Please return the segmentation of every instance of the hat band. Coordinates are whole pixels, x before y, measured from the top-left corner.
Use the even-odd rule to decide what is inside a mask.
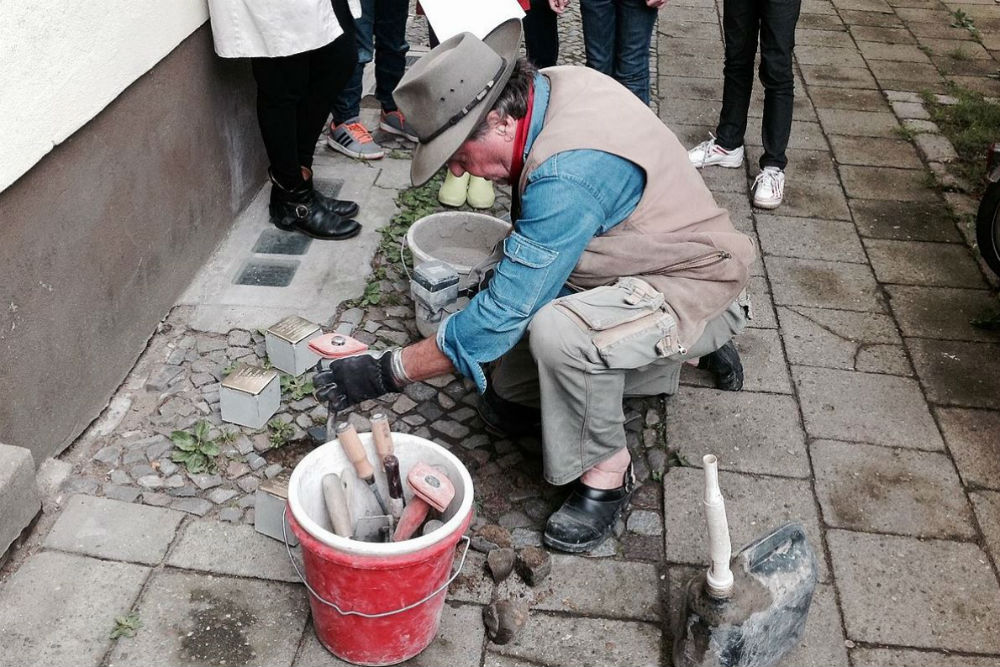
[[[486,98],[491,89],[496,85],[502,74],[506,66],[507,60],[501,57],[501,63],[496,73],[475,96],[471,101],[452,116],[440,127],[428,135],[418,137],[421,144],[426,144],[446,131],[458,123]]]

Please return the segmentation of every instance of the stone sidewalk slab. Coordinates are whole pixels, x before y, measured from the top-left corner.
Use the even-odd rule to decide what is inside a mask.
[[[788,148],[794,149],[819,151],[826,150],[828,146],[826,139],[819,124],[815,121],[793,120]],[[749,117],[744,139],[746,146],[762,146],[761,118]]]
[[[532,612],[520,635],[512,643],[504,645],[487,644],[487,652],[483,663],[484,667],[515,664],[570,665],[581,667],[656,667],[662,664],[661,630],[658,626],[645,623],[594,618],[555,616],[547,613]]]
[[[997,439],[1000,432],[1000,412],[954,408],[937,408],[936,414],[947,445],[962,479],[967,486],[1000,490],[1000,456],[997,456]]]
[[[481,664],[485,634],[482,618],[482,607],[475,605],[458,605],[444,604],[439,630],[431,644],[418,655],[399,664],[403,667],[477,667]],[[324,647],[316,636],[312,622],[305,628],[305,635],[292,667],[350,667],[351,663],[339,659]]]
[[[119,641],[110,655],[109,663],[121,667],[174,667],[178,665],[266,665],[270,667],[282,667],[291,665],[307,619],[308,605],[303,587],[280,583],[166,570],[153,575],[136,606],[143,625],[134,638]]]
[[[829,87],[813,85],[809,89],[809,94],[818,111],[823,108],[832,109],[844,109],[874,112],[891,110],[881,91],[873,89],[862,89],[838,87]]]
[[[811,437],[935,451],[943,450],[943,442],[916,381],[908,378],[886,375],[793,366],[792,370],[798,391],[807,434]]]
[[[916,41],[911,33],[907,29],[903,28],[876,26],[868,26],[856,25],[850,27],[850,32],[858,42],[867,41],[889,44],[914,44]]]
[[[971,511],[958,477],[946,454],[897,449],[820,440],[809,444],[815,473],[817,494],[822,508],[825,523],[830,526],[864,532],[892,533],[917,537],[949,538],[971,540],[977,536]]]
[[[862,237],[890,239],[905,241],[934,241],[961,242],[961,237],[956,228],[949,210],[940,202],[911,202],[880,200],[851,199],[849,203],[856,225]]]
[[[789,396],[690,388],[683,390],[668,400],[666,410],[666,436],[668,450],[677,452],[692,464],[698,464],[706,453],[718,456],[720,468],[724,470],[805,478],[812,475],[797,403]]]
[[[864,57],[869,61],[883,60],[922,63],[930,63],[929,57],[918,46],[911,44],[887,44],[875,42],[858,42],[857,48]]]
[[[867,260],[855,227],[850,222],[795,218],[767,215],[756,215],[757,227],[761,248],[765,254],[787,257],[833,261],[863,263]]]
[[[894,322],[886,315],[837,310],[797,307],[783,307],[778,309],[784,341],[790,364],[902,375],[913,375]],[[866,353],[879,353],[881,363],[873,365],[874,359],[865,364]]]
[[[990,491],[978,491],[970,493],[970,498],[973,504],[976,516],[983,531],[985,542],[985,547],[993,559],[994,563],[1000,563],[1000,492]]]
[[[830,308],[878,313],[886,311],[878,291],[878,287],[869,267],[864,265],[814,260],[797,259],[768,256],[765,261],[776,305]]]
[[[879,239],[866,239],[864,243],[869,255],[876,276],[880,282],[916,285],[984,289],[986,285],[978,266],[971,256],[968,248],[961,245],[910,241],[898,241]]]
[[[887,111],[864,111],[841,109],[818,109],[817,114],[820,122],[827,135],[843,135],[857,137],[871,137],[889,139],[895,138],[899,125],[895,115]]]
[[[744,546],[789,521],[797,521],[803,525],[811,546],[818,556],[823,552],[819,521],[810,482],[806,480],[743,474],[723,471],[719,475],[721,489],[726,501],[731,539],[734,553]],[[666,558],[669,563],[706,564],[709,558],[703,503],[704,487],[704,474],[702,468],[672,467],[664,477],[664,510]],[[823,558],[818,557],[820,581],[827,581],[827,569]],[[700,465],[700,459],[691,463]]]
[[[880,167],[848,166],[844,165],[839,169],[847,196],[853,199],[881,199],[897,201],[937,201],[937,193],[929,187],[926,172],[920,170]]]
[[[842,88],[855,88],[876,90],[878,87],[875,80],[869,70],[864,67],[843,67],[836,65],[802,65],[801,69],[803,77],[809,86],[822,86]]]
[[[767,282],[762,276],[752,276],[747,289],[752,302],[753,319],[748,322],[748,328],[759,328],[776,329],[778,325],[771,293]]]
[[[986,290],[888,285],[886,289],[890,297],[890,305],[904,336],[986,342],[1000,342],[1000,332],[986,330],[973,326],[972,322],[997,309],[998,303],[996,296],[991,292]]]
[[[908,338],[904,340],[910,351],[916,371],[927,392],[928,399],[933,403],[966,407],[995,408],[1000,391],[1000,345],[995,344]]]
[[[154,565],[161,562],[184,516],[182,512],[83,495],[73,495],[56,521],[44,543],[45,547],[101,558]]]
[[[820,182],[801,181],[786,184],[785,197],[780,210],[783,215],[798,217],[807,217],[827,219],[850,220],[850,214],[844,193],[839,184]]]
[[[920,541],[913,538],[830,530],[827,536],[848,637],[852,640],[901,646],[989,653],[1000,653],[1000,588],[985,553],[974,544],[944,541]],[[873,581],[881,584],[873,591]]]
[[[749,327],[733,339],[743,363],[745,374],[743,391],[791,394],[791,385],[778,333],[773,330]],[[681,372],[681,380],[683,384],[707,387],[715,387],[714,377],[706,371],[698,369],[691,365],[685,365]]]
[[[36,466],[30,449],[0,443],[0,506],[3,510],[0,514],[0,564],[9,547],[31,523],[42,508],[42,503],[39,493],[39,484],[36,478]]]
[[[805,46],[816,46],[840,48],[852,48],[854,45],[849,33],[845,30],[834,31],[832,30],[823,30],[808,28],[800,28],[796,30],[796,46],[800,45]]]
[[[115,617],[128,613],[150,571],[147,567],[55,552],[41,552],[30,557],[0,588],[0,632],[2,647],[0,662],[5,667],[97,667],[112,644],[108,634],[115,628]]]
[[[828,135],[834,155],[838,163],[846,165],[885,167],[899,167],[911,169],[920,169],[923,165],[912,144],[906,141],[890,138],[832,135]]]
[[[824,146],[823,150],[814,150],[790,148],[785,151],[789,162],[785,170],[787,183],[813,182],[835,184],[840,183],[834,163],[828,150]],[[748,146],[746,154],[750,165],[759,165],[759,160],[763,153],[762,146]],[[775,213],[782,213],[781,207]]]
[[[875,649],[857,648],[850,651],[852,663],[856,667],[996,667],[1000,662],[1000,655],[991,657],[981,656],[972,656],[947,653],[893,649]]]
[[[300,581],[290,563],[285,546],[279,541],[259,533],[250,525],[235,525],[212,520],[196,520],[186,526],[177,544],[168,557],[167,564],[174,567],[220,574],[259,578],[296,583]]]
[[[835,63],[840,66],[855,67],[865,67],[865,61],[855,48],[845,48],[820,46],[802,45],[797,43],[794,53],[796,59],[800,65],[826,65]]]
[[[671,104],[662,106],[659,113],[660,118],[670,129],[676,124],[712,126],[718,122],[721,105],[721,101],[698,99],[677,98],[672,100]]]

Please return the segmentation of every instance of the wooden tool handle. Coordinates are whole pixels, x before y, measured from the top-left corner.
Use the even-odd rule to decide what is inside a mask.
[[[392,541],[396,542],[410,539],[420,525],[426,517],[430,509],[430,505],[418,497],[414,497],[404,510],[396,526]]]
[[[348,504],[342,484],[341,478],[336,474],[331,473],[324,476],[321,482],[326,508],[335,534],[344,537],[351,537],[353,530],[353,524]]]
[[[383,460],[385,456],[392,455],[394,451],[389,421],[385,414],[379,413],[371,417],[371,421],[372,433],[379,461]]]
[[[367,458],[366,453],[354,426],[346,422],[343,422],[337,426],[337,435],[346,455],[354,466],[359,478],[367,481],[374,478],[374,470]]]

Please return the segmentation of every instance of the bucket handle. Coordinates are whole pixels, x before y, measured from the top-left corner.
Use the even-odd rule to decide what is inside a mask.
[[[344,610],[334,603],[327,600],[317,593],[306,580],[292,556],[291,548],[288,542],[286,529],[287,523],[286,519],[287,507],[283,510],[282,531],[283,539],[290,562],[296,574],[312,596],[322,603],[332,608],[343,616],[355,615],[367,618],[379,618],[393,615],[413,609],[425,603],[445,590],[460,574],[464,566],[471,541],[467,535],[461,536],[460,540],[465,542],[464,548],[458,568],[442,585],[420,600],[398,609],[373,614],[351,610]]]

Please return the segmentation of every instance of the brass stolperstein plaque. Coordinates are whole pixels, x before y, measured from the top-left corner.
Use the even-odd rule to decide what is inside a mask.
[[[281,339],[289,342],[295,344],[307,337],[311,336],[319,329],[318,325],[299,316],[292,315],[270,327],[267,332]]]
[[[222,381],[221,386],[227,388],[255,395],[260,393],[278,374],[274,369],[265,369],[248,365],[244,365],[239,367],[231,373]]]

